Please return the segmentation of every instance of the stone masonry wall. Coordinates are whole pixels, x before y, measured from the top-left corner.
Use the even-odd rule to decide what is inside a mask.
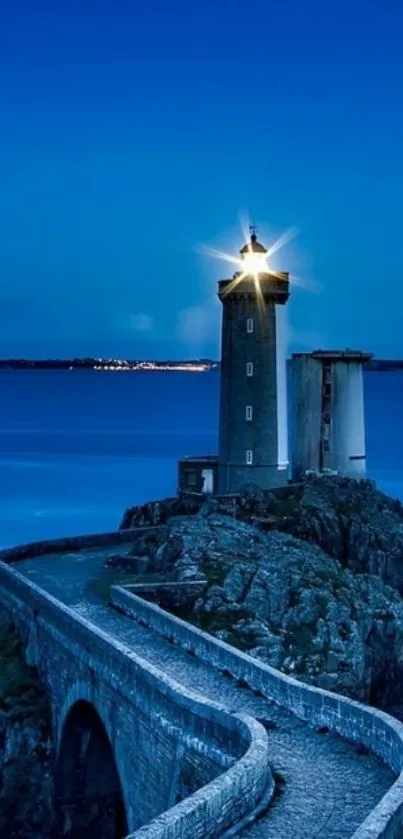
[[[0,561],[0,619],[12,619],[27,644],[27,654],[31,663],[36,664],[48,687],[53,709],[55,740],[60,743],[64,720],[76,700],[85,699],[94,706],[103,722],[112,744],[120,777],[130,831],[140,829],[142,839],[208,838],[241,821],[274,786],[269,768],[268,739],[261,725],[245,715],[231,715],[217,704],[199,699],[88,621],[29,581],[16,570]],[[219,768],[222,774],[169,810],[176,797],[171,783],[182,754],[189,759],[192,754]],[[7,551],[7,562],[36,552],[30,547],[20,551]],[[72,550],[72,540],[62,540],[63,549]],[[41,550],[55,552],[55,541]]]
[[[148,525],[131,529],[121,529],[116,531],[105,533],[88,534],[29,543],[6,549],[0,552],[0,560],[8,564],[32,557],[37,557],[51,553],[52,554],[112,545],[127,544],[137,540],[144,533],[159,532],[161,525],[152,526]]]
[[[403,834],[403,725],[388,715],[374,708],[368,707],[342,696],[301,683],[294,679],[215,638],[163,610],[158,606],[135,595],[136,586],[130,586],[130,590],[113,586],[111,593],[112,602],[120,609],[213,666],[218,670],[230,672],[235,679],[242,679],[253,689],[286,708],[298,717],[315,727],[326,726],[349,740],[364,745],[377,755],[399,775],[395,783],[355,833],[353,839],[399,839]]]
[[[283,475],[277,469],[278,453],[277,382],[276,351],[276,307],[273,300],[258,301],[253,295],[235,295],[228,294],[223,301],[222,356],[221,369],[218,488],[219,493],[238,492],[247,481],[254,481],[266,489],[281,483]],[[245,412],[247,404],[253,408],[253,420],[246,423]],[[253,465],[246,466],[246,449],[253,450]],[[253,319],[253,333],[247,333],[246,327],[248,317]],[[246,366],[249,361],[253,364],[253,376],[246,376]]]

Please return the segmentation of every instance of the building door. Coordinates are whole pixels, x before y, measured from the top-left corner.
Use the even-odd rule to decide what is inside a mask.
[[[212,494],[214,489],[213,484],[213,469],[202,469],[202,475],[203,485],[202,492],[206,494]]]

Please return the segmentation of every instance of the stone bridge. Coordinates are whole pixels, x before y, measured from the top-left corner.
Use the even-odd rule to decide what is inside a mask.
[[[113,588],[110,606],[103,602],[88,584],[98,576],[107,555],[116,552],[116,545],[138,538],[139,530],[35,544],[2,552],[0,566],[0,619],[13,620],[26,642],[29,661],[38,667],[49,693],[56,750],[55,785],[61,836],[67,827],[74,836],[76,814],[90,815],[95,804],[100,810],[98,823],[93,818],[84,836],[96,839],[119,839],[133,833],[140,839],[199,839],[238,834],[249,839],[300,839],[317,836],[329,839],[394,839],[403,835],[403,726],[387,715],[331,693],[308,687],[190,626],[128,590]]]

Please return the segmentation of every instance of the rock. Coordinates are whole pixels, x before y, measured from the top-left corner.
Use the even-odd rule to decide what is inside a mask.
[[[217,510],[217,502],[215,502],[213,498],[210,497],[203,503],[199,510],[197,514],[200,517],[204,518],[210,515]]]
[[[285,531],[301,539],[317,544],[327,553],[339,559],[343,566],[359,573],[363,572],[379,576],[384,581],[403,593],[403,512],[401,503],[378,491],[372,481],[323,476],[310,478],[296,487],[291,487],[278,497],[272,496],[266,506],[264,529]]]
[[[203,607],[205,612],[212,612],[224,608],[229,601],[226,590],[223,586],[213,585],[208,587],[206,591]]]
[[[180,557],[182,549],[182,541],[179,535],[167,533],[168,538],[160,544],[155,552],[154,559],[154,566],[155,570],[160,570],[169,571],[174,564],[175,560]]]
[[[198,512],[202,504],[201,500],[188,501],[183,500],[176,498],[169,498],[159,501],[149,502],[143,505],[126,509],[121,522],[120,529],[128,529],[147,526],[164,524],[173,516],[194,514]]]
[[[290,501],[284,496],[280,500],[273,495],[270,503],[276,508],[281,502],[283,515],[277,510],[276,518],[285,529],[263,532],[254,525],[217,512],[213,506],[199,515],[170,517],[167,523],[164,541],[149,559],[151,571],[169,572],[170,579],[181,581],[204,579],[207,584],[202,594],[198,594],[189,619],[196,624],[270,664],[292,674],[306,682],[328,688],[362,700],[380,700],[391,688],[399,669],[399,662],[403,655],[403,602],[398,592],[390,587],[378,576],[349,568],[333,554],[341,550],[342,540],[338,515],[329,505],[324,483],[319,491],[314,482],[299,488]],[[304,536],[297,538],[290,533],[291,521]],[[372,497],[375,490],[363,484],[364,497]],[[262,496],[250,493],[249,498],[262,505]],[[327,551],[314,542],[314,537],[326,543]]]
[[[160,584],[154,587],[150,584],[145,586],[143,596],[156,603],[164,609],[171,611],[175,614],[180,613],[185,614],[194,607],[196,602],[204,591],[205,587],[205,582],[200,582],[196,585],[192,579],[191,585],[187,586],[185,584],[173,586],[169,584]]]
[[[0,628],[0,835],[13,837],[17,839],[50,839],[54,824],[53,801],[53,767],[54,757],[51,733],[51,713],[44,689],[35,671],[24,663],[21,642],[10,625]]]
[[[265,510],[267,503],[266,495],[260,487],[252,482],[249,482],[242,487],[240,493],[240,498],[238,502],[238,505],[243,515],[253,511],[255,515]]]
[[[191,567],[184,568],[180,575],[180,582],[187,582],[196,581],[200,580],[200,573],[195,565]]]
[[[149,533],[144,533],[133,542],[129,554],[137,557],[142,556],[153,557],[161,546],[166,542],[169,537],[169,534],[167,528],[161,526],[159,530],[152,531]]]
[[[185,551],[185,552],[181,554],[174,565],[174,574],[178,582],[183,582],[200,579],[205,579],[205,577],[199,569],[198,565],[194,558]]]
[[[300,483],[279,488],[267,493],[251,483],[245,486],[238,498],[212,498],[201,507],[201,501],[189,503],[171,499],[133,509],[125,514],[124,526],[165,522],[164,548],[148,549],[149,569],[169,573],[171,579],[182,581],[204,578],[208,586],[193,608],[194,622],[216,635],[302,680],[382,705],[399,695],[403,687],[403,616],[401,595],[403,591],[403,505],[378,491],[372,481],[313,475]]]

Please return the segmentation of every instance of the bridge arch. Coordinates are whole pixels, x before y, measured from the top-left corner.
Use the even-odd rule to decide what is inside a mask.
[[[86,699],[77,699],[70,707],[61,722],[55,772],[54,802],[55,806],[55,835],[62,835],[68,839],[82,839],[83,834],[88,839],[123,839],[128,833],[128,823],[121,782],[111,741],[104,723],[94,704]]]

